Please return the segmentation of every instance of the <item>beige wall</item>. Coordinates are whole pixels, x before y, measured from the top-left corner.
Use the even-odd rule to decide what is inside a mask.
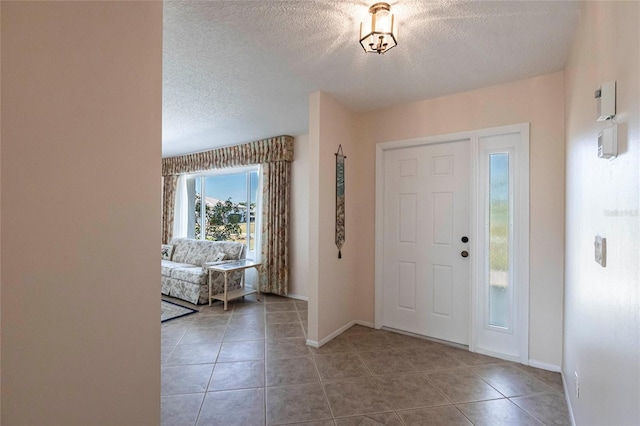
[[[595,424],[640,425],[640,409],[638,404],[640,393],[640,221],[638,214],[640,187],[640,45],[640,4],[636,2],[586,2],[583,6],[580,22],[566,70],[566,129],[567,175],[565,328],[563,373],[568,380],[570,401],[576,424]],[[611,161],[597,158],[597,134],[608,124],[596,122],[596,104],[592,93],[602,82],[617,80],[617,109],[619,156]],[[593,243],[596,234],[607,239],[607,266],[603,268],[594,262]],[[576,399],[573,376],[578,371],[580,383],[580,398]]]
[[[158,2],[2,2],[2,127],[1,178],[2,310],[2,422],[8,425],[125,425],[155,425],[160,423],[160,336],[158,294],[159,273],[157,252],[160,236],[158,177],[160,173],[161,135],[162,4]]]
[[[2,328],[1,324],[2,312],[1,306],[2,306],[1,298],[2,292],[2,279],[1,266],[2,252],[1,248],[2,240],[1,223],[2,225],[1,212],[2,199],[1,196],[1,189],[0,192],[0,366],[2,365]],[[0,367],[0,424],[2,424],[2,406],[1,402],[2,388],[2,371]],[[1,158],[2,146],[1,142],[2,138],[0,130],[0,190],[2,187],[1,181],[2,169],[2,162]],[[0,47],[2,44],[2,4],[0,1]],[[0,77],[0,129],[2,129],[2,114],[1,81]],[[0,53],[0,76],[2,75],[1,58],[2,55]]]
[[[308,196],[309,212],[308,217],[309,221],[307,254],[308,258],[308,295],[308,330],[307,334],[308,342],[319,342],[318,327],[319,259],[319,247],[318,240],[320,233],[319,223],[320,203],[319,191],[320,179],[319,158],[320,146],[320,93],[316,92],[309,95],[309,125],[308,148]]]
[[[360,189],[357,185],[355,159],[358,155],[355,149],[354,116],[352,112],[325,93],[317,92],[310,95],[310,131],[309,140],[310,186],[309,221],[310,225],[309,240],[309,270],[313,277],[309,284],[310,309],[309,314],[309,339],[316,342],[326,338],[332,333],[358,318],[354,309],[356,293],[358,253],[360,249],[357,230],[359,195]],[[338,250],[335,244],[335,154],[340,144],[347,158],[345,162],[346,228],[345,244],[342,249],[342,259],[338,259]]]
[[[562,353],[563,256],[564,214],[564,91],[563,72],[552,74],[469,92],[359,114],[357,118],[357,151],[349,165],[359,170],[353,188],[358,194],[358,214],[357,286],[358,302],[354,307],[358,319],[370,322],[374,321],[374,291],[375,147],[377,143],[474,130],[517,123],[530,122],[530,341],[529,359],[560,368]]]
[[[301,135],[294,138],[294,160],[292,164],[291,212],[290,239],[290,275],[289,296],[308,298],[308,254],[309,232],[309,178],[308,174],[309,152],[309,135]]]

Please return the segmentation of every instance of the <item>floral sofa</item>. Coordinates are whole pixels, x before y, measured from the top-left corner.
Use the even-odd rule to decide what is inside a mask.
[[[207,266],[246,258],[246,246],[241,243],[218,241],[204,241],[185,238],[173,238],[168,245],[162,245],[161,276],[162,294],[178,298],[196,304],[203,304],[208,303],[208,275]],[[224,274],[212,271],[212,294],[224,293]],[[230,275],[228,289],[235,289],[241,287],[242,272],[235,272]]]

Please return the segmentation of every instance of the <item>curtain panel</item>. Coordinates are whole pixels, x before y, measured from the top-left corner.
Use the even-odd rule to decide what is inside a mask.
[[[254,142],[186,155],[162,159],[163,189],[163,244],[171,240],[173,230],[176,190],[178,175],[200,172],[215,169],[262,164],[263,174],[262,229],[260,284],[262,292],[286,295],[288,291],[289,261],[288,255],[291,178],[291,161],[293,161],[293,136],[280,136]]]
[[[288,291],[289,259],[289,234],[291,163],[286,161],[280,161],[263,164],[263,186],[262,239],[261,245],[262,261],[260,276],[261,291],[281,295],[286,295]]]
[[[161,177],[163,182],[162,204],[162,244],[168,244],[172,237],[173,233],[175,208],[176,192],[178,176],[176,175],[169,175]]]

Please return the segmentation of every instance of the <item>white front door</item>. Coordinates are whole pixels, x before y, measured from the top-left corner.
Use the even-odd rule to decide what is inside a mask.
[[[383,210],[383,326],[410,332],[465,345],[469,344],[470,278],[470,257],[462,257],[469,252],[469,239],[470,221],[469,205],[470,195],[470,139],[416,146],[384,151]]]

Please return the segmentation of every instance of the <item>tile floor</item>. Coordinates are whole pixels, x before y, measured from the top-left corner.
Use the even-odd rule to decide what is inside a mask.
[[[424,340],[356,325],[318,350],[306,346],[307,302],[268,295],[262,303],[249,296],[230,305],[226,313],[220,305],[200,307],[201,312],[162,324],[162,425],[278,425],[287,424],[323,426],[376,425],[570,425],[560,374],[527,367]]]

